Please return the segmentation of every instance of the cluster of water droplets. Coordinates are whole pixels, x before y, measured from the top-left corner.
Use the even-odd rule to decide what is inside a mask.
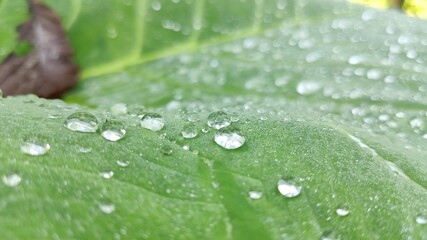
[[[216,130],[214,137],[214,141],[220,146],[226,149],[236,149],[242,147],[246,140],[242,134],[236,127],[232,126],[232,119],[230,115],[222,111],[217,111],[209,114],[207,118],[207,125],[212,128]]]
[[[87,133],[94,133],[99,130],[100,135],[104,138],[109,141],[115,142],[121,140],[125,136],[126,132],[124,124],[121,121],[108,119],[100,126],[99,122],[97,118],[94,114],[87,112],[77,112],[68,116],[64,122],[64,126],[68,129],[72,131]],[[123,109],[119,109],[121,110],[117,112],[123,111]]]

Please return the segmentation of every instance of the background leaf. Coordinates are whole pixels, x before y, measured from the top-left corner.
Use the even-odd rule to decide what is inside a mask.
[[[113,1],[108,6],[104,1],[48,2],[70,22],[70,38],[77,51],[77,59],[84,69],[83,80],[77,89],[66,97],[66,101],[96,107],[94,111],[79,106],[27,97],[2,99],[0,121],[7,127],[3,130],[5,138],[0,145],[3,174],[18,172],[23,180],[17,187],[2,187],[2,230],[7,238],[68,238],[235,239],[318,239],[330,232],[340,239],[426,239],[427,230],[420,217],[425,216],[427,202],[426,124],[425,37],[424,21],[410,18],[398,13],[366,9],[340,1],[277,1],[237,2],[215,1]],[[98,135],[72,132],[62,126],[65,118],[75,111],[91,111],[101,120],[115,118],[125,123],[127,131],[125,138],[115,143],[107,142]],[[223,149],[212,141],[215,130],[206,126],[207,115],[219,109],[240,118],[234,124],[246,138],[245,146],[235,150]],[[48,154],[38,157],[24,156],[19,149],[22,140],[35,133],[50,142],[51,148]],[[138,119],[143,108],[164,115],[166,127],[158,133],[140,128]],[[294,199],[284,198],[277,190],[278,179],[293,177],[302,183],[302,193]],[[195,139],[183,139],[180,132],[190,117],[200,132]],[[129,115],[111,117],[110,107],[121,102],[128,104]],[[99,204],[114,204],[115,210],[108,215],[101,211]],[[336,210],[344,205],[351,212],[345,217],[337,215]],[[262,192],[261,200],[250,199],[249,190]],[[114,171],[112,179],[104,179],[99,175],[104,171]],[[77,14],[67,14],[64,6],[72,3]],[[116,164],[117,160],[130,161],[129,167],[122,168]],[[90,153],[80,153],[81,147],[93,149]],[[2,0],[2,8],[9,1]],[[32,226],[22,230],[18,226]]]

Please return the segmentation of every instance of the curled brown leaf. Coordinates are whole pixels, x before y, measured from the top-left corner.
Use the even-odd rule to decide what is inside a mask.
[[[19,40],[26,41],[32,45],[33,49],[29,54],[22,56],[18,56],[12,53],[0,64],[0,88],[5,96],[14,95],[30,94],[30,93],[46,98],[53,98],[61,96],[64,92],[71,88],[76,84],[78,77],[78,69],[72,60],[73,52],[71,47],[67,39],[66,34],[61,25],[60,18],[48,7],[37,0],[29,0],[29,9],[31,16],[29,20],[18,26]]]

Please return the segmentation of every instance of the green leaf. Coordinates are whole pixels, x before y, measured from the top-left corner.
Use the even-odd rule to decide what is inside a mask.
[[[1,232],[5,239],[47,238],[82,239],[114,238],[121,239],[316,239],[334,235],[336,239],[426,239],[427,189],[426,111],[427,99],[425,22],[395,12],[366,9],[340,1],[108,1],[48,1],[66,20],[71,40],[83,71],[83,78],[77,89],[66,96],[66,102],[44,100],[29,96],[2,99],[0,103],[0,121],[3,125],[0,149],[1,175],[18,174],[22,180],[16,187],[0,186]],[[127,133],[119,142],[108,142],[97,133],[77,133],[64,128],[64,121],[68,115],[78,111],[93,112],[101,122],[114,118],[125,124]],[[206,126],[207,116],[218,109],[240,119],[231,124],[240,130],[246,141],[242,147],[234,150],[224,149],[213,141],[216,130]],[[24,155],[19,148],[25,139],[36,136],[51,144],[49,153],[37,157]],[[167,120],[163,130],[154,132],[141,128],[138,115],[146,111],[160,113]],[[279,180],[293,177],[302,187],[301,193],[293,199],[282,196],[277,187]],[[199,136],[193,139],[184,139],[180,133],[189,120],[195,121]],[[127,103],[129,114],[115,116],[109,109],[119,103]],[[2,0],[0,14],[10,17],[6,7],[16,1]],[[262,192],[261,199],[250,199],[249,191]],[[336,213],[339,208],[350,210],[346,217]],[[112,170],[114,174],[109,180],[99,176]],[[120,167],[115,161],[129,161],[129,167]],[[91,148],[89,154],[80,151]]]

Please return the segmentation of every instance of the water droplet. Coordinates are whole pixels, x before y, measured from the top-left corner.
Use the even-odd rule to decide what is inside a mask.
[[[114,104],[111,108],[111,111],[112,115],[124,115],[128,113],[128,109],[126,104],[122,103],[116,103],[118,104]]]
[[[118,34],[116,28],[114,27],[109,27],[107,30],[107,35],[108,37],[113,39],[116,38]]]
[[[168,145],[165,145],[160,148],[160,152],[165,155],[171,155],[173,153],[173,149],[172,147]]]
[[[183,149],[188,151],[189,149],[190,151],[190,146],[187,144],[186,144],[182,146]]]
[[[64,126],[69,129],[73,131],[84,132],[96,132],[98,127],[98,121],[96,117],[93,114],[85,112],[76,112],[78,113],[74,113],[67,117],[67,118],[64,123]]]
[[[20,148],[23,153],[33,156],[38,156],[46,154],[49,150],[50,149],[50,145],[41,139],[40,139],[36,137],[26,139],[23,143],[22,142]]]
[[[248,192],[249,198],[256,200],[260,199],[262,196],[262,192],[256,191],[250,191]]]
[[[351,211],[349,210],[347,206],[343,205],[339,206],[336,210],[336,212],[338,215],[343,217],[349,215]]]
[[[320,239],[323,240],[332,240],[336,239],[336,235],[335,232],[334,232],[330,230],[327,230],[323,232]]]
[[[83,153],[90,153],[92,150],[93,149],[89,147],[85,147],[79,146],[77,148],[78,152]]]
[[[126,131],[124,128],[124,124],[121,122],[113,120],[112,120],[105,122],[101,127],[101,134],[106,140],[113,141],[117,141],[121,139],[125,136],[126,132]]]
[[[125,168],[129,166],[130,162],[125,160],[117,160],[116,163],[118,166]]]
[[[228,126],[231,124],[231,120],[230,116],[226,113],[222,111],[216,111],[218,112],[213,112],[208,116],[207,121],[208,126],[216,129],[220,129]]]
[[[239,114],[236,112],[234,112],[230,114],[230,118],[231,122],[238,122],[240,119]]]
[[[157,11],[161,10],[162,5],[161,4],[161,3],[157,1],[153,1],[155,2],[152,2],[151,6],[153,10]]]
[[[236,149],[242,146],[245,142],[245,137],[235,128],[230,126],[225,128],[220,129],[215,133],[214,140],[217,144],[226,149]]]
[[[296,91],[300,94],[303,95],[307,95],[312,94],[318,91],[321,87],[321,86],[318,82],[306,81],[302,81],[298,83]]]
[[[114,212],[115,210],[115,204],[108,200],[104,200],[104,201],[98,203],[98,206],[101,211],[106,214],[110,214]]]
[[[427,213],[423,214],[419,214],[417,217],[416,215],[415,221],[416,219],[416,223],[423,225],[427,224]]]
[[[302,186],[297,183],[294,178],[290,178],[286,180],[280,179],[277,184],[278,189],[281,195],[286,196],[284,197],[291,198],[296,197],[301,193],[302,187]]]
[[[10,187],[14,187],[20,184],[21,180],[21,176],[15,173],[10,173],[8,174],[3,176],[2,179],[3,183],[7,186]]]
[[[102,172],[101,171],[100,176],[106,179],[111,179],[113,177],[114,173],[113,171],[104,171],[106,172]]]
[[[197,129],[195,125],[190,123],[185,125],[184,126],[181,133],[183,137],[188,139],[195,138],[197,135],[198,134]]]
[[[141,119],[141,126],[152,131],[158,131],[162,129],[164,127],[165,123],[164,119],[163,118],[160,114],[154,113],[147,113],[143,115]]]
[[[268,119],[268,115],[264,114],[260,116],[260,120],[263,121],[269,120]]]
[[[49,119],[58,119],[62,118],[62,115],[60,114],[56,114],[52,113],[47,116]]]
[[[360,64],[366,59],[362,56],[358,55],[354,55],[350,57],[348,61],[348,63],[352,65]]]
[[[188,117],[187,118],[188,121],[191,122],[195,123],[196,122],[200,121],[199,115],[196,113],[189,113]]]

